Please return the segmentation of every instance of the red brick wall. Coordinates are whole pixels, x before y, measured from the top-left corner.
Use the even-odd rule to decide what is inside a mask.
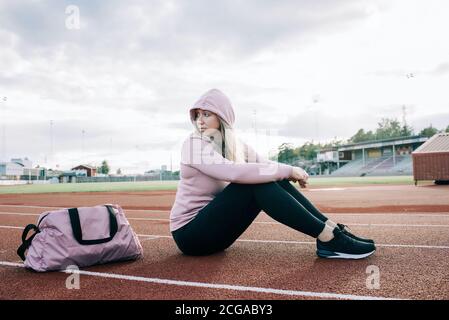
[[[418,153],[412,155],[413,165],[413,170],[414,180],[449,180],[449,152],[441,152],[437,153]]]

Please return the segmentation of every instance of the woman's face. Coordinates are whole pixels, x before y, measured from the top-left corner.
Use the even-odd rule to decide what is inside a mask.
[[[197,109],[195,109],[195,119],[198,130],[202,133],[205,133],[206,130],[211,130],[213,133],[213,129],[218,130],[219,130],[220,126],[220,122],[218,116],[214,113],[207,110]]]

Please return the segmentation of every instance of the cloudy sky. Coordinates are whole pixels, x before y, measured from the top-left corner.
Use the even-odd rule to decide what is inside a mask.
[[[68,169],[81,163],[99,164],[106,158],[114,171],[120,167],[124,173],[138,173],[172,163],[173,170],[179,169],[180,145],[192,129],[187,110],[209,88],[219,88],[231,98],[236,114],[236,126],[243,138],[265,156],[283,142],[300,144],[308,140],[325,142],[334,139],[347,139],[360,128],[375,129],[382,117],[402,119],[404,105],[406,109],[406,121],[418,131],[429,124],[441,129],[449,125],[449,18],[449,2],[445,0],[255,0],[207,1],[203,0],[77,1],[0,0],[0,160],[26,156],[37,165]]]

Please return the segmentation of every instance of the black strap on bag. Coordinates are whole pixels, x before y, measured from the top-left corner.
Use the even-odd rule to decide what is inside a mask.
[[[22,260],[25,261],[25,252],[29,247],[30,246],[32,241],[36,235],[40,232],[38,227],[34,224],[30,224],[25,227],[25,228],[22,234],[22,243],[17,250],[17,253]],[[34,230],[36,232],[33,234],[27,239],[27,236],[30,230]]]
[[[118,230],[118,226],[115,214],[111,206],[105,206],[108,210],[109,214],[110,226],[110,235],[108,238],[91,240],[82,240],[82,233],[79,215],[77,208],[68,209],[71,224],[75,239],[82,245],[91,245],[100,244],[108,242],[113,239]]]

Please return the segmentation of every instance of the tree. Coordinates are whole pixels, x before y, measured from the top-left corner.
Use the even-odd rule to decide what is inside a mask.
[[[305,144],[298,148],[298,155],[302,158],[306,160],[312,160],[316,158],[319,148],[320,150],[321,145],[320,144],[316,145],[312,143],[314,142],[306,142]]]
[[[365,132],[364,129],[359,129],[357,133],[351,137],[348,141],[350,143],[355,143],[367,141],[371,140],[375,140],[375,136],[372,131]]]
[[[283,143],[278,148],[279,152],[278,153],[278,157],[277,161],[279,162],[286,163],[292,163],[292,162],[297,156],[298,155],[294,148],[293,148],[291,144],[287,143]]]
[[[399,137],[402,135],[402,131],[400,123],[397,119],[393,119],[383,118],[382,117],[381,122],[378,123],[378,127],[376,130],[376,139],[379,140],[393,138]]]
[[[323,144],[322,146],[320,145],[323,148],[327,148],[336,147],[347,144],[349,142],[347,141],[341,140],[337,140],[337,139],[335,136],[334,139],[328,143]]]
[[[428,137],[430,137],[438,133],[438,130],[431,125],[433,124],[430,124],[430,126],[425,128],[421,130],[420,135]]]
[[[335,139],[329,143],[323,144],[320,143],[316,144],[312,141],[305,142],[302,146],[295,148],[290,144],[286,143],[281,144],[278,148],[279,152],[278,151],[277,160],[274,156],[269,160],[274,160],[279,162],[297,165],[298,161],[314,161],[316,158],[319,151],[324,148],[332,148],[347,143],[344,141],[338,141]]]
[[[118,175],[122,174],[121,168],[118,168],[116,172],[117,176]]]
[[[401,137],[405,136],[406,137],[414,135],[414,131],[412,127],[405,124],[401,126],[400,122],[396,119],[382,118],[380,122],[378,122],[378,126],[375,132],[369,131],[365,132],[364,129],[359,129],[356,134],[351,137],[348,141],[348,143],[355,143],[368,141],[373,140],[379,140],[393,138]]]
[[[449,133],[449,125],[448,125],[445,131],[445,132]]]
[[[401,132],[401,136],[413,136],[414,134],[414,129],[412,127],[405,124],[405,125],[402,126]]]
[[[97,167],[97,172],[103,174],[108,174],[110,170],[109,166],[106,160],[103,160],[102,165],[99,167]]]

